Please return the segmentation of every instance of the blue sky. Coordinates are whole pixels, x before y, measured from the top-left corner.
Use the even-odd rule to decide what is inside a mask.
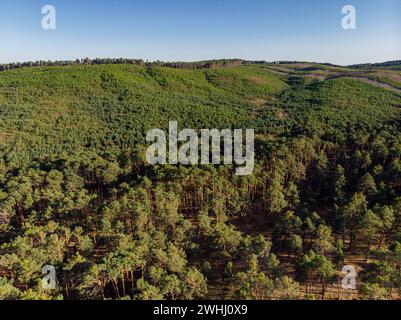
[[[187,61],[221,58],[234,58],[271,60],[301,60],[347,64],[401,59],[401,0],[78,0],[0,0],[0,63],[33,60],[46,60],[106,57],[142,58],[146,60]],[[41,28],[42,6],[50,4],[57,8],[57,30],[47,32]],[[357,15],[357,30],[346,31],[341,28],[341,8],[348,4],[355,6]]]

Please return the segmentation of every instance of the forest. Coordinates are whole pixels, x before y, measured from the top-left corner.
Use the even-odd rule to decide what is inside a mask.
[[[141,60],[98,60],[0,65],[0,300],[182,300],[186,299],[301,300],[399,300],[401,292],[401,74],[397,64],[346,67],[302,62],[275,63],[227,60],[192,63],[148,63]],[[255,129],[255,167],[252,175],[237,176],[232,165],[149,165],[146,161],[146,133],[153,127],[168,131],[169,121],[177,121],[180,128]],[[341,284],[343,266],[352,266],[357,270],[356,288],[344,289]],[[44,289],[42,267],[51,265],[55,268],[57,284],[54,290]]]

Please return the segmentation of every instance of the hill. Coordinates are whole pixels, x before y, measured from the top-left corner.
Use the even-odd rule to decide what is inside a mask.
[[[184,70],[155,67],[148,68],[129,65],[104,65],[96,66],[40,67],[5,71],[0,74],[0,100],[2,104],[2,115],[1,128],[3,139],[9,141],[18,158],[41,157],[70,150],[72,153],[81,148],[103,149],[112,146],[132,146],[143,139],[150,128],[166,128],[169,120],[177,120],[184,128],[241,128],[246,124],[255,105],[278,93],[286,87],[285,82],[265,70],[252,67],[239,67],[216,70]],[[13,156],[13,150],[5,150],[9,158]],[[29,151],[30,155],[24,154]]]
[[[177,67],[126,63],[110,64],[21,67],[0,71],[0,299],[192,299],[201,298],[278,299],[399,298],[401,249],[401,76],[398,71],[379,68],[366,70],[311,63],[236,63],[224,61],[212,66],[202,63]],[[171,120],[177,120],[180,128],[256,129],[256,162],[253,175],[236,177],[232,166],[203,165],[195,166],[151,166],[144,159],[146,133],[153,128],[167,129]],[[353,265],[359,273],[355,290],[347,291],[336,285],[342,278],[341,270],[344,265]],[[47,291],[39,286],[44,265],[54,265],[58,282],[57,290]]]
[[[361,64],[353,65],[349,66],[352,68],[361,69],[377,69],[379,68],[384,69],[388,69],[401,70],[401,60],[396,60],[394,61],[390,61],[379,63],[373,63]]]

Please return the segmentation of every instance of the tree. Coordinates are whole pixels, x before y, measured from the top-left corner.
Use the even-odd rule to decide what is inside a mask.
[[[362,274],[362,281],[364,285],[363,293],[366,297],[371,298],[380,299],[384,297],[392,299],[394,291],[401,292],[401,275],[400,271],[401,261],[401,245],[399,242],[395,242],[389,249],[377,249],[372,251],[372,259]],[[377,296],[375,296],[374,289],[377,289]]]
[[[274,215],[276,215],[282,212],[288,205],[288,203],[285,198],[283,191],[282,178],[277,172],[275,176],[272,180],[268,188],[268,193],[267,191],[266,199],[268,206],[268,210]]]
[[[347,181],[345,176],[345,172],[344,168],[340,165],[337,165],[335,169],[334,181],[333,186],[333,190],[334,200],[337,205],[341,205],[343,203],[345,195],[345,191],[344,189],[346,185]]]
[[[0,300],[19,300],[22,294],[20,290],[15,287],[14,286],[11,280],[9,280],[6,278],[0,278]]]
[[[394,209],[388,206],[384,206],[378,209],[378,216],[380,217],[381,223],[379,227],[380,231],[380,234],[378,246],[380,248],[387,234],[391,231],[395,221],[395,218]]]
[[[272,280],[267,277],[265,273],[264,273],[259,270],[259,266],[256,255],[252,255],[249,261],[248,271],[244,272],[241,272],[236,275],[236,291],[240,299],[253,300],[266,300],[272,297],[274,290],[274,285]]]
[[[207,283],[205,278],[195,267],[191,267],[187,272],[186,278],[185,279],[186,289],[184,293],[184,298],[187,299],[194,299],[201,298],[205,296],[207,292]]]
[[[324,256],[316,253],[311,250],[303,256],[299,264],[300,270],[306,278],[306,291],[308,294],[308,284],[313,277],[316,277],[319,283],[321,284],[322,300],[324,300],[325,295],[327,287],[327,281],[329,281],[334,277],[335,273],[333,265],[331,261]]]
[[[349,230],[350,244],[349,246],[351,251],[353,250],[353,245],[361,225],[360,223],[362,218],[365,214],[367,210],[367,201],[365,196],[361,193],[355,193],[351,199],[347,204],[343,210],[343,213],[345,222],[344,229],[346,228]]]
[[[323,225],[319,225],[316,231],[316,239],[313,246],[313,250],[320,254],[325,255],[326,255],[333,252],[334,248],[334,240],[332,236],[332,232],[330,228],[327,226]]]
[[[359,191],[367,195],[374,195],[377,191],[377,189],[374,178],[369,174],[371,173],[366,173],[361,179],[359,183]]]
[[[361,290],[363,299],[368,300],[387,300],[388,294],[387,290],[386,289],[381,287],[377,284],[363,284]]]
[[[382,226],[383,222],[380,219],[373,211],[369,210],[368,210],[363,219],[361,223],[361,232],[360,236],[363,241],[367,244],[366,261],[368,260],[371,247],[372,243],[374,242],[377,237],[378,229],[379,231]]]
[[[298,283],[291,278],[287,276],[285,276],[281,278],[276,291],[277,297],[277,299],[284,300],[295,300],[300,298],[300,292],[299,283]]]

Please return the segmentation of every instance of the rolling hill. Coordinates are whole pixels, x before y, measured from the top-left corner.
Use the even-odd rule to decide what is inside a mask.
[[[224,60],[220,62],[163,65],[138,63],[70,64],[62,66],[22,66],[0,72],[0,299],[191,299],[202,298],[277,299],[400,298],[401,224],[401,75],[398,70],[379,66],[374,68],[344,67],[312,63],[255,63]],[[144,159],[146,133],[153,128],[167,130],[169,121],[177,120],[179,128],[256,129],[256,162],[254,174],[244,177],[235,177],[232,166],[150,166]],[[347,291],[338,286],[343,265],[353,265],[360,275],[355,290]],[[41,270],[46,265],[55,266],[59,288],[50,292],[40,288]]]

